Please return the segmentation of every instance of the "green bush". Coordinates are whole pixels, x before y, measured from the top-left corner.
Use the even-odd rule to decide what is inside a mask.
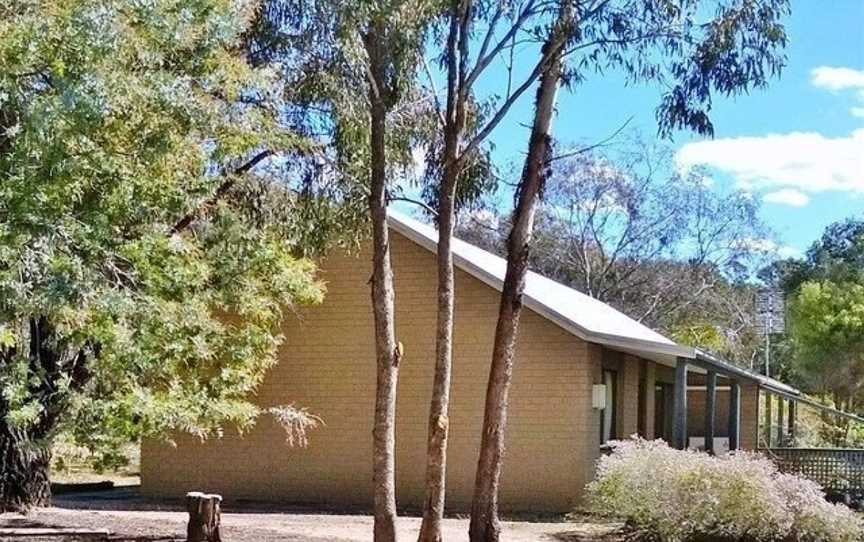
[[[597,478],[588,485],[589,504],[595,513],[621,518],[648,538],[665,542],[703,541],[859,542],[864,540],[864,520],[846,506],[829,503],[818,485],[801,477],[780,473],[772,462],[757,454],[742,452],[715,457],[700,452],[674,450],[661,441],[633,440],[613,442],[613,452],[599,460]]]

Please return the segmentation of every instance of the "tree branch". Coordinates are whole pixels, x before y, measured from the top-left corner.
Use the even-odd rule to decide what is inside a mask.
[[[597,143],[591,145],[577,150],[550,158],[547,162],[547,165],[555,161],[568,158],[586,153],[597,148],[604,146],[617,137],[627,126],[633,119],[632,115],[614,132],[611,135]]]
[[[425,55],[422,59],[423,68],[429,81],[430,89],[432,93],[435,107],[438,119],[443,127],[446,123],[443,108],[439,97],[437,87],[434,81],[433,75]]]
[[[197,207],[178,220],[172,228],[170,232],[172,234],[180,233],[188,228],[201,214],[204,210],[215,205],[236,183],[238,177],[246,173],[256,166],[260,162],[273,155],[273,151],[268,149],[260,152],[255,155],[249,160],[229,173],[223,172],[222,176],[227,177],[217,188],[213,195]]]
[[[438,217],[438,211],[422,201],[403,196],[388,196],[388,202],[401,201],[413,204],[418,206],[422,208],[426,211],[434,216]]]
[[[484,141],[506,115],[509,110],[512,106],[537,79],[564,43],[562,39],[562,41],[545,53],[535,66],[531,73],[526,79],[505,101],[492,118],[468,144],[457,159],[457,163],[462,161],[467,156],[474,152],[479,145]]]
[[[489,65],[497,54],[505,48],[507,44],[516,34],[522,27],[527,19],[535,13],[533,9],[535,1],[531,0],[525,7],[502,39],[496,43],[492,50],[486,53],[495,27],[503,11],[500,7],[490,23],[490,28],[487,34],[475,65],[472,69],[465,82],[466,89],[470,89],[473,84],[476,80]]]

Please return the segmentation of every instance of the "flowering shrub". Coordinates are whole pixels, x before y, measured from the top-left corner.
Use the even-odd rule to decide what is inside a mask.
[[[741,452],[715,458],[702,452],[674,450],[661,441],[633,440],[613,442],[613,453],[600,459],[596,479],[588,485],[590,507],[600,514],[619,517],[656,539],[666,542],[678,542],[695,540],[813,542],[859,542],[864,540],[864,520],[846,506],[829,503],[818,485],[801,477],[780,473],[772,462],[757,454]]]

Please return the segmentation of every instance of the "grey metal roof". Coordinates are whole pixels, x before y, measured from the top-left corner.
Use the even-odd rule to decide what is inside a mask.
[[[633,354],[671,366],[677,364],[677,358],[685,358],[699,368],[715,370],[720,374],[750,380],[769,390],[789,396],[800,396],[800,391],[779,381],[752,372],[725,361],[704,350],[678,344],[610,306],[578,291],[534,272],[528,272],[524,296],[524,305],[583,340],[608,346],[614,349]],[[454,265],[499,291],[502,291],[507,265],[505,259],[454,237],[452,244]],[[437,252],[438,233],[434,227],[395,211],[389,210],[389,227],[434,253]]]

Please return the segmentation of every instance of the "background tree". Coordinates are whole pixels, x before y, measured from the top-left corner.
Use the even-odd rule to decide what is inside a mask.
[[[831,280],[839,282],[846,281],[864,281],[864,219],[851,217],[845,220],[834,223],[826,228],[821,237],[810,246],[803,259],[791,258],[774,262],[760,271],[761,278],[767,283],[778,286],[788,295],[794,294],[803,283],[809,281]]]
[[[226,423],[247,428],[263,410],[246,400],[276,358],[282,319],[294,304],[318,302],[323,292],[310,261],[298,257],[295,242],[307,228],[295,229],[289,220],[270,227],[248,207],[251,181],[245,179],[284,151],[309,152],[305,140],[279,124],[268,99],[278,97],[273,71],[253,68],[237,52],[255,6],[247,2],[150,2],[74,0],[60,4],[33,1],[0,3],[0,171],[0,338],[0,507],[9,510],[48,502],[48,465],[53,437],[64,427],[90,448],[105,449],[128,440],[180,430],[204,437],[220,434]],[[302,430],[315,421],[301,410],[275,406],[274,413],[303,439]],[[282,189],[280,206],[299,205],[303,195]]]
[[[601,149],[575,153],[564,151],[550,163],[548,176],[538,208],[530,258],[532,269],[611,305],[626,314],[685,343],[711,348],[717,353],[748,365],[763,350],[756,332],[753,271],[771,255],[764,250],[769,233],[758,217],[758,201],[743,193],[718,194],[704,171],[692,170],[683,175],[675,168],[673,153],[665,146],[648,146],[637,136]],[[471,220],[462,220],[459,233],[504,256],[509,219],[483,211]]]
[[[828,225],[822,236],[810,246],[804,259],[782,259],[761,271],[761,279],[784,290],[788,304],[788,332],[773,341],[772,353],[779,350],[778,355],[772,355],[790,379],[807,392],[817,395],[841,410],[860,412],[864,397],[864,355],[864,335],[862,331],[862,308],[864,288],[864,221],[854,218]],[[823,426],[823,436],[833,445],[843,444],[849,434],[850,425],[831,420]]]
[[[589,70],[599,70],[611,67],[622,69],[631,80],[664,83],[669,90],[663,95],[657,114],[661,134],[669,134],[677,128],[689,129],[704,135],[714,134],[709,115],[712,91],[730,96],[767,83],[767,76],[777,73],[784,60],[778,51],[785,45],[785,33],[778,19],[789,9],[784,1],[760,2],[745,0],[714,3],[713,18],[703,22],[699,21],[709,9],[705,3],[693,1],[666,3],[660,10],[653,1],[599,1],[576,5],[572,19],[575,23],[571,39],[569,33],[562,59],[564,80],[575,84]],[[536,123],[522,180],[517,189],[517,204],[508,245],[507,270],[502,296],[488,385],[481,447],[472,505],[471,540],[476,541],[498,540],[500,530],[497,524],[497,493],[514,349],[533,227],[533,200],[543,186],[543,168],[555,157],[552,153],[536,156],[530,151],[547,149],[547,143],[534,140],[536,134],[548,139],[547,132],[538,132]],[[535,122],[544,116],[542,84],[537,103]],[[566,14],[568,1],[561,1],[561,11]],[[544,51],[553,50],[548,41]],[[564,59],[571,52],[578,57]]]
[[[852,282],[808,281],[801,285],[790,306],[792,340],[797,361],[796,366],[807,378],[813,389],[831,392],[836,407],[853,413],[864,383],[864,284]]]

